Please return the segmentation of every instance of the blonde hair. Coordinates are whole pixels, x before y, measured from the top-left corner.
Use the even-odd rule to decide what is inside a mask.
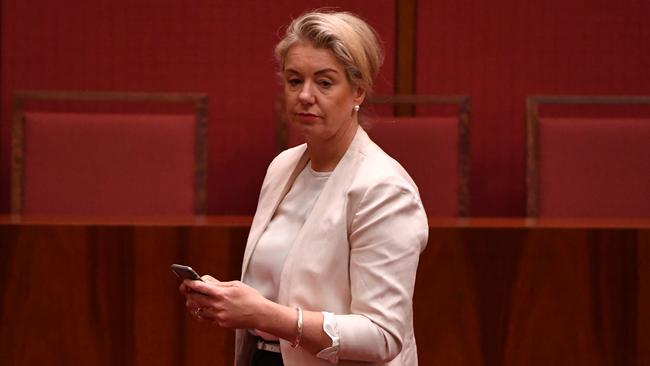
[[[348,12],[313,11],[304,14],[296,19],[289,25],[283,38],[276,46],[275,55],[281,69],[284,69],[285,59],[290,48],[298,43],[309,43],[315,47],[329,50],[344,67],[348,80],[352,85],[361,86],[369,93],[372,89],[374,79],[377,75],[380,67],[383,62],[383,51],[376,31],[358,16]]]

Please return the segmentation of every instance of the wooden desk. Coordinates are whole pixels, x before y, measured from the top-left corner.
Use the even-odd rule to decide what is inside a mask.
[[[472,219],[468,220],[430,220],[429,245],[421,257],[414,306],[420,365],[650,365],[650,220],[529,221],[522,219]],[[238,279],[244,245],[251,221],[250,217],[214,217],[164,220],[126,219],[121,220],[58,218],[18,218],[0,215],[0,365],[75,365],[232,365],[232,332],[196,323],[186,314],[181,296],[177,293],[178,281],[168,270],[171,263],[188,263],[199,271],[223,279]]]

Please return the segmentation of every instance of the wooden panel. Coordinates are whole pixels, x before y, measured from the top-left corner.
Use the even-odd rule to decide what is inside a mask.
[[[233,335],[230,331],[195,322],[186,313],[183,299],[177,290],[179,282],[168,269],[171,263],[191,263],[195,268],[223,280],[230,280],[239,278],[240,254],[231,255],[230,245],[242,254],[248,228],[211,227],[123,226],[91,226],[21,225],[0,227],[1,242],[0,251],[3,266],[1,306],[3,327],[0,334],[0,365],[58,364],[131,365],[209,365],[232,364]]]
[[[488,365],[640,365],[647,359],[648,328],[643,326],[648,320],[648,263],[650,244],[649,230],[581,228],[467,228],[431,228],[428,248],[421,257],[415,300],[416,333],[421,364]]]
[[[645,230],[638,233],[639,237],[638,239],[640,244],[637,249],[638,293],[638,303],[637,308],[638,312],[637,323],[637,357],[636,361],[638,365],[650,365],[650,311],[647,310],[650,309],[650,230]]]
[[[477,366],[482,365],[480,323],[477,294],[473,291],[476,286],[470,286],[473,281],[472,274],[467,270],[471,267],[462,245],[463,237],[462,232],[454,229],[438,229],[430,232],[430,240],[427,248],[421,257],[417,277],[414,299],[415,332],[418,349],[419,365],[458,365]]]
[[[395,78],[394,89],[394,94],[415,94],[415,59],[416,53],[415,49],[416,33],[416,12],[417,8],[415,0],[396,0],[397,27],[396,32],[396,48],[395,73],[398,77]],[[413,115],[415,110],[415,106],[403,105],[395,105],[394,110],[396,116],[406,116]]]
[[[416,334],[421,365],[443,364],[476,366],[507,365],[647,365],[650,357],[650,222],[590,222],[510,220],[430,220],[430,244],[421,257],[414,302]],[[250,220],[207,220],[158,223],[118,224],[19,222],[0,218],[0,357],[0,365],[66,364],[121,365],[232,365],[233,332],[193,321],[184,310],[183,298],[177,293],[178,281],[169,271],[170,262],[185,263],[223,280],[237,279]]]
[[[132,285],[130,281],[132,268],[131,262],[132,256],[128,251],[128,230],[114,230],[109,228],[32,226],[28,227],[15,227],[5,236],[14,239],[10,244],[3,244],[12,253],[6,260],[5,284],[2,290],[2,323],[0,353],[5,365],[62,364],[93,364],[98,365],[131,364],[124,361],[130,358],[133,340],[131,307]]]
[[[137,275],[134,279],[134,291],[136,295],[133,299],[134,317],[134,334],[147,335],[142,337],[136,337],[135,344],[134,364],[169,365],[177,365],[181,364],[184,347],[182,335],[186,318],[183,308],[178,306],[183,302],[182,296],[172,290],[180,284],[174,276],[169,276],[168,271],[169,264],[177,262],[186,263],[183,248],[179,243],[186,242],[177,228],[138,228],[134,234],[137,244],[134,248],[134,263]],[[180,341],[179,346],[168,347]]]

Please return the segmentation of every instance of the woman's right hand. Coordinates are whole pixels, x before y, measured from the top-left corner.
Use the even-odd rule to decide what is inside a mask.
[[[210,276],[202,276],[203,281],[184,280],[179,289],[182,294],[186,296],[186,306],[194,316],[200,320],[213,322],[224,328],[256,328],[258,319],[257,315],[262,313],[262,309],[269,301],[251,287],[239,281],[221,282]]]

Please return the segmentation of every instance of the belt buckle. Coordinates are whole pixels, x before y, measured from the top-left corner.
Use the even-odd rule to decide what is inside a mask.
[[[260,338],[258,338],[256,343],[256,347],[258,350],[262,350],[275,353],[281,353],[281,350],[279,342],[278,343],[274,342],[268,342]]]

